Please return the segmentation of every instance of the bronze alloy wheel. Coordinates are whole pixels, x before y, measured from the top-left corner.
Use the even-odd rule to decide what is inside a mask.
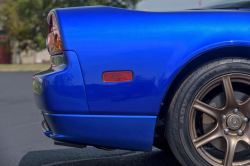
[[[165,134],[172,152],[183,166],[229,166],[250,165],[250,61],[245,59],[229,59],[218,60],[202,65],[185,77],[179,86],[172,100],[166,115]]]
[[[235,98],[235,93],[238,92],[233,90],[232,84],[235,83],[249,85],[250,88],[250,76],[243,74],[239,74],[234,74],[224,75],[218,78],[213,80],[206,85],[200,92],[196,97],[192,105],[189,118],[189,125],[190,135],[194,145],[198,152],[206,161],[212,165],[223,164],[224,166],[233,165],[245,165],[250,163],[250,160],[240,161],[233,162],[235,151],[243,151],[247,149],[250,144],[250,129],[249,125],[250,109],[250,98],[247,98],[243,101],[239,100],[246,96],[246,94],[239,95],[240,99]],[[221,97],[218,95],[223,94],[218,91],[219,94],[215,94],[218,99],[224,100],[218,105],[218,101],[211,99],[215,102],[206,103],[201,100],[207,95],[207,94],[220,85],[224,86],[224,93],[225,97]],[[196,120],[197,110],[202,112],[203,125],[210,124],[210,130],[199,136],[197,135]],[[209,143],[219,151],[225,152],[224,159],[219,159],[210,154],[203,146]],[[217,138],[221,138],[225,139],[226,145],[223,149],[223,140]],[[241,146],[238,149],[237,145],[240,143]],[[202,129],[206,128],[204,125]],[[240,142],[242,141],[246,143],[246,144]]]

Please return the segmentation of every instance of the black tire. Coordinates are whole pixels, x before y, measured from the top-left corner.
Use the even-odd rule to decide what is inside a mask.
[[[216,78],[222,75],[226,74],[235,73],[239,73],[250,74],[250,61],[245,59],[240,59],[237,58],[233,59],[227,59],[217,60],[207,64],[203,66],[191,74],[182,84],[176,93],[170,105],[170,107],[166,116],[166,122],[165,127],[167,140],[172,151],[181,164],[185,166],[205,166],[210,165],[205,159],[201,157],[195,148],[190,137],[189,130],[189,115],[192,104],[195,97],[199,92],[207,83]]]
[[[169,155],[173,155],[168,143],[167,140],[162,139],[158,139],[156,140],[155,138],[153,145],[157,148],[164,151]]]

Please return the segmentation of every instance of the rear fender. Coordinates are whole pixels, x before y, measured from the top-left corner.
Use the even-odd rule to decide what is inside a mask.
[[[78,58],[75,52],[71,51],[64,51],[64,56],[65,54],[67,60],[67,64],[62,65],[54,67],[42,72],[36,73],[33,77],[33,86],[34,96],[36,104],[39,108],[45,112],[55,113],[82,114],[89,114],[87,99],[82,75],[79,63]]]

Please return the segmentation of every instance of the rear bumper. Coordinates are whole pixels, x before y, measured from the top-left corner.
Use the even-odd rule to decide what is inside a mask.
[[[47,120],[43,120],[41,124],[42,129],[44,133],[47,137],[51,137],[49,136],[53,134],[46,121]]]
[[[46,136],[47,136],[58,142],[76,145],[89,145],[110,148],[115,148],[133,150],[152,151],[153,140],[156,118],[156,116],[123,116],[101,115],[89,115],[87,100],[85,90],[83,79],[77,56],[73,51],[65,51],[64,54],[67,59],[67,64],[55,67],[53,67],[46,71],[38,73],[33,76],[33,88],[36,105],[41,109],[45,119],[42,123],[42,129]]]
[[[155,126],[156,116],[120,116],[98,115],[77,115],[59,114],[55,114],[45,113],[44,116],[49,127],[52,131],[45,131],[45,134],[51,138],[57,141],[66,142],[71,142],[77,144],[81,144],[95,146],[100,146],[110,148],[115,148],[133,150],[151,151],[153,143],[153,137]]]
[[[67,64],[50,68],[46,71],[40,72],[33,75],[33,88],[35,101],[37,106],[44,112],[57,113],[80,114],[89,114],[88,106],[87,101],[83,79],[78,59],[77,55],[72,51],[64,51],[64,56],[65,54],[67,60]]]

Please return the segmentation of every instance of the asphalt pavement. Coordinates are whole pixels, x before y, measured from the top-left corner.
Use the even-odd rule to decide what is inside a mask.
[[[81,166],[123,166],[127,165],[132,166],[151,166],[172,165],[176,166],[180,165],[179,163],[173,155],[160,150],[156,148],[153,148],[152,152],[143,152],[119,150],[108,151],[97,149],[93,147],[89,147],[81,149],[79,148],[71,148],[54,145],[52,140],[46,137],[43,133],[41,129],[42,116],[40,112],[36,107],[34,103],[32,88],[32,74],[35,72],[0,72],[0,166]]]

